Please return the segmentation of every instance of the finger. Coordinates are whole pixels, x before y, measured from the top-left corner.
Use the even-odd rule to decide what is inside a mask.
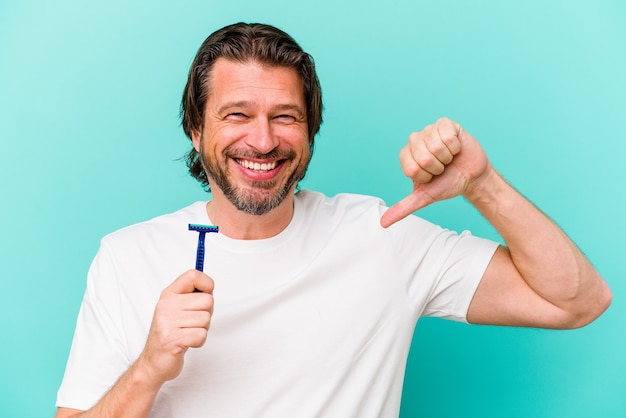
[[[433,175],[429,172],[425,170],[417,163],[412,154],[411,150],[409,146],[404,146],[401,150],[399,155],[401,168],[405,176],[411,179],[416,183],[427,183],[432,179]]]
[[[181,329],[176,342],[174,343],[178,346],[183,347],[199,348],[205,344],[208,333],[208,329],[201,327],[197,327],[193,328],[189,328]]]
[[[211,293],[214,287],[214,283],[212,279],[204,273],[197,270],[189,270],[184,273],[175,280],[164,290],[170,292],[179,294],[192,293],[197,289],[203,292]]]
[[[451,163],[454,157],[451,147],[456,150],[457,146],[453,141],[460,142],[457,138],[453,136],[451,137],[446,134],[445,138],[441,135],[440,131],[436,129],[432,129],[424,138],[424,144],[426,148],[442,165],[442,167]],[[439,171],[437,175],[442,174]]]
[[[213,313],[213,305],[212,296],[204,293],[200,294],[196,293],[181,295],[171,293],[160,299],[157,303],[153,318],[154,329],[159,330],[164,330],[183,327],[196,326],[205,326],[207,316],[210,318]],[[199,296],[192,299],[188,298],[187,295],[194,296]],[[200,298],[204,294],[209,298]],[[190,318],[197,318],[192,321],[190,323]]]
[[[381,227],[386,228],[403,219],[418,210],[432,203],[432,199],[418,190],[417,190],[412,193],[389,208],[384,212],[380,220]]]
[[[449,119],[445,118],[441,118],[435,123],[436,130],[441,141],[446,147],[453,156],[459,153],[461,149],[461,142],[460,138],[461,128],[458,124]]]
[[[434,175],[423,167],[416,161],[412,151],[409,146],[406,146],[400,150],[400,167],[402,167],[402,172],[415,183],[427,183],[432,180]]]
[[[212,309],[208,310],[187,310],[186,307],[180,307],[181,298],[188,295],[180,295],[172,294],[169,298],[160,300],[157,304],[151,327],[149,340],[154,341],[158,341],[160,345],[173,345],[177,346],[189,344],[189,340],[185,337],[187,329],[198,328],[208,330],[212,319]],[[199,294],[189,294],[195,296]]]
[[[190,311],[205,311],[212,312],[214,303],[213,295],[209,293],[203,292],[195,292],[176,296],[180,298],[179,302],[182,309]]]
[[[212,316],[210,312],[203,310],[199,310],[195,311],[182,311],[177,314],[177,322],[176,326],[179,328],[201,328],[208,329],[211,321]]]
[[[429,181],[434,176],[441,174],[444,170],[445,166],[429,148],[427,144],[429,142],[433,142],[432,148],[435,148],[446,147],[442,144],[441,146],[437,147],[433,144],[438,140],[436,137],[438,135],[436,131],[430,129],[424,131],[421,133],[413,133],[409,138],[409,148],[411,157],[419,167],[422,170],[429,174],[430,178],[426,181],[419,181],[422,180],[412,176],[411,178],[421,183]]]

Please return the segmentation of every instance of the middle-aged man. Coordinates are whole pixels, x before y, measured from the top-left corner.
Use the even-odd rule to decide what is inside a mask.
[[[566,329],[584,326],[600,315],[611,302],[611,291],[590,263],[558,227],[516,191],[494,170],[478,142],[457,123],[445,118],[412,135],[400,155],[403,172],[414,183],[413,193],[388,209],[378,198],[343,194],[330,198],[313,191],[295,191],[310,162],[314,137],[321,123],[321,94],[312,59],[287,34],[269,25],[237,24],[218,30],[203,43],[192,65],[182,104],[183,127],[194,145],[187,158],[191,173],[210,188],[213,198],[106,236],[92,265],[64,380],[57,396],[58,417],[80,416],[115,417],[397,417],[406,362],[416,322],[422,316],[434,316],[473,323]],[[411,213],[436,201],[462,195],[502,234],[506,247],[465,233],[457,234],[418,218]],[[206,234],[206,274],[193,268],[198,234],[188,230],[188,224],[218,224],[220,232]],[[345,164],[354,163],[346,153]]]

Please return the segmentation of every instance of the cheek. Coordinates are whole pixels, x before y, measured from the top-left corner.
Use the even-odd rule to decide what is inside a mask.
[[[201,145],[204,152],[216,153],[215,152],[225,148],[233,142],[233,138],[236,134],[235,130],[231,128],[217,127],[211,127],[207,126],[203,132],[201,140]]]
[[[219,152],[241,143],[250,134],[250,130],[244,125],[229,125],[225,126],[222,126],[216,129],[211,132],[210,141],[211,146],[215,151]]]
[[[309,149],[308,133],[307,130],[301,127],[291,126],[279,126],[275,128],[274,134],[280,139],[286,143],[292,148]]]

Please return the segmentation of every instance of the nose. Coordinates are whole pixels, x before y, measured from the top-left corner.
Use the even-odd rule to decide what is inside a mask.
[[[247,136],[245,141],[247,145],[253,148],[262,154],[267,154],[278,146],[278,140],[273,133],[271,124],[268,119],[259,117],[254,121],[252,129]]]

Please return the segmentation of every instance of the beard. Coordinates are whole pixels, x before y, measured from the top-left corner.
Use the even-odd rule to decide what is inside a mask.
[[[227,148],[224,152],[224,158],[221,163],[217,158],[212,158],[203,148],[201,139],[200,144],[200,157],[203,168],[207,175],[223,193],[229,202],[239,210],[252,215],[263,215],[278,207],[291,192],[293,187],[304,178],[310,162],[311,153],[302,156],[302,160],[296,162],[297,154],[294,150],[280,150],[276,149],[266,154],[256,153],[250,150],[243,151]],[[297,164],[292,170],[288,177],[279,184],[279,180],[257,181],[250,182],[248,187],[237,186],[230,177],[226,163],[229,159],[233,159],[234,154],[239,158],[262,159],[276,159],[281,160],[280,165],[297,162]]]

